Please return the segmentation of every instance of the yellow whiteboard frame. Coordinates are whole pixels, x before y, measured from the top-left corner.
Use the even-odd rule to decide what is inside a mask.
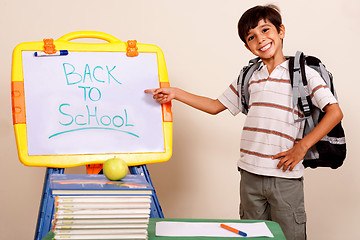
[[[127,153],[95,154],[59,155],[28,155],[28,151],[27,132],[24,90],[24,79],[23,72],[22,51],[44,51],[44,41],[32,42],[22,43],[16,46],[13,52],[12,67],[12,91],[13,121],[19,159],[24,165],[29,166],[61,168],[73,167],[90,164],[100,164],[110,158],[116,157],[124,160],[130,166],[143,165],[143,164],[163,162],[169,160],[172,154],[172,121],[171,104],[162,105],[163,119],[163,127],[165,152],[151,153]],[[105,33],[93,31],[80,31],[67,34],[53,41],[57,50],[64,49],[69,51],[86,52],[127,52],[127,43],[119,40],[111,35]],[[160,48],[154,45],[137,43],[138,53],[157,53],[159,80],[159,86],[169,86],[169,82],[166,67],[164,55]],[[104,43],[78,43],[69,41],[80,38],[98,39],[108,41]]]

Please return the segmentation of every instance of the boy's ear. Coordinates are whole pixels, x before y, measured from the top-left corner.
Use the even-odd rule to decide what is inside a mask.
[[[280,32],[279,32],[281,40],[282,39],[284,39],[285,35],[285,27],[282,23],[280,26]]]

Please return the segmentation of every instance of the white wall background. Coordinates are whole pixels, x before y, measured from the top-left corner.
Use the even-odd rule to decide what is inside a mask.
[[[286,29],[284,52],[289,56],[299,49],[322,59],[333,74],[342,109],[345,116],[343,122],[346,131],[348,144],[348,156],[343,167],[337,170],[323,169],[305,171],[305,201],[308,217],[308,236],[309,240],[328,239],[355,239],[358,233],[360,206],[360,180],[358,176],[360,150],[358,141],[360,134],[358,123],[360,116],[357,101],[360,89],[358,64],[360,31],[360,2],[356,0],[339,0],[299,1],[279,0],[275,1],[233,0],[140,0],[136,1],[122,0],[68,0],[56,1],[34,0],[0,0],[0,28],[2,32],[0,40],[0,79],[0,143],[1,161],[0,182],[1,186],[0,211],[0,239],[33,239],[41,196],[45,168],[24,167],[18,160],[12,125],[11,100],[10,88],[12,51],[16,45],[22,42],[41,41],[44,37],[58,38],[70,32],[82,30],[102,31],[125,41],[135,38],[138,42],[158,45],[164,52],[171,85],[216,99],[237,75],[240,69],[252,56],[244,47],[237,35],[237,22],[243,12],[256,4],[275,3],[280,7]],[[233,117],[226,111],[217,116],[210,116],[174,101],[173,106],[174,122],[173,157],[167,162],[148,166],[165,216],[169,218],[195,218],[238,219],[239,188],[239,175],[236,168],[236,163],[239,153],[239,140],[244,116]],[[66,173],[85,173],[85,167],[66,169]]]

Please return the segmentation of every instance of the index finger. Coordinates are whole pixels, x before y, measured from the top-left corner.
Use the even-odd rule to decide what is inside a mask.
[[[146,93],[153,93],[157,90],[155,89],[147,89],[143,91]]]
[[[273,155],[272,159],[279,159],[284,157],[285,155],[286,157],[286,152],[281,152],[275,155]]]

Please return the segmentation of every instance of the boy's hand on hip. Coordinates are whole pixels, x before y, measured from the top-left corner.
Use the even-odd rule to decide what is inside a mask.
[[[298,143],[294,145],[294,147],[287,151],[279,153],[273,156],[273,159],[280,159],[280,160],[277,166],[278,169],[282,169],[285,173],[286,170],[292,171],[297,164],[303,159],[307,151],[307,149],[302,146],[300,146],[302,145]]]
[[[297,143],[295,144],[293,148],[287,151],[274,155],[272,159],[280,159],[279,164],[278,162],[277,168],[279,169],[283,168],[283,171],[286,171],[289,167],[289,171],[292,171],[295,166],[303,159],[306,153],[310,147],[320,140],[336,126],[341,120],[343,116],[342,112],[337,103],[329,104],[324,107],[325,115],[319,123],[313,130]]]

